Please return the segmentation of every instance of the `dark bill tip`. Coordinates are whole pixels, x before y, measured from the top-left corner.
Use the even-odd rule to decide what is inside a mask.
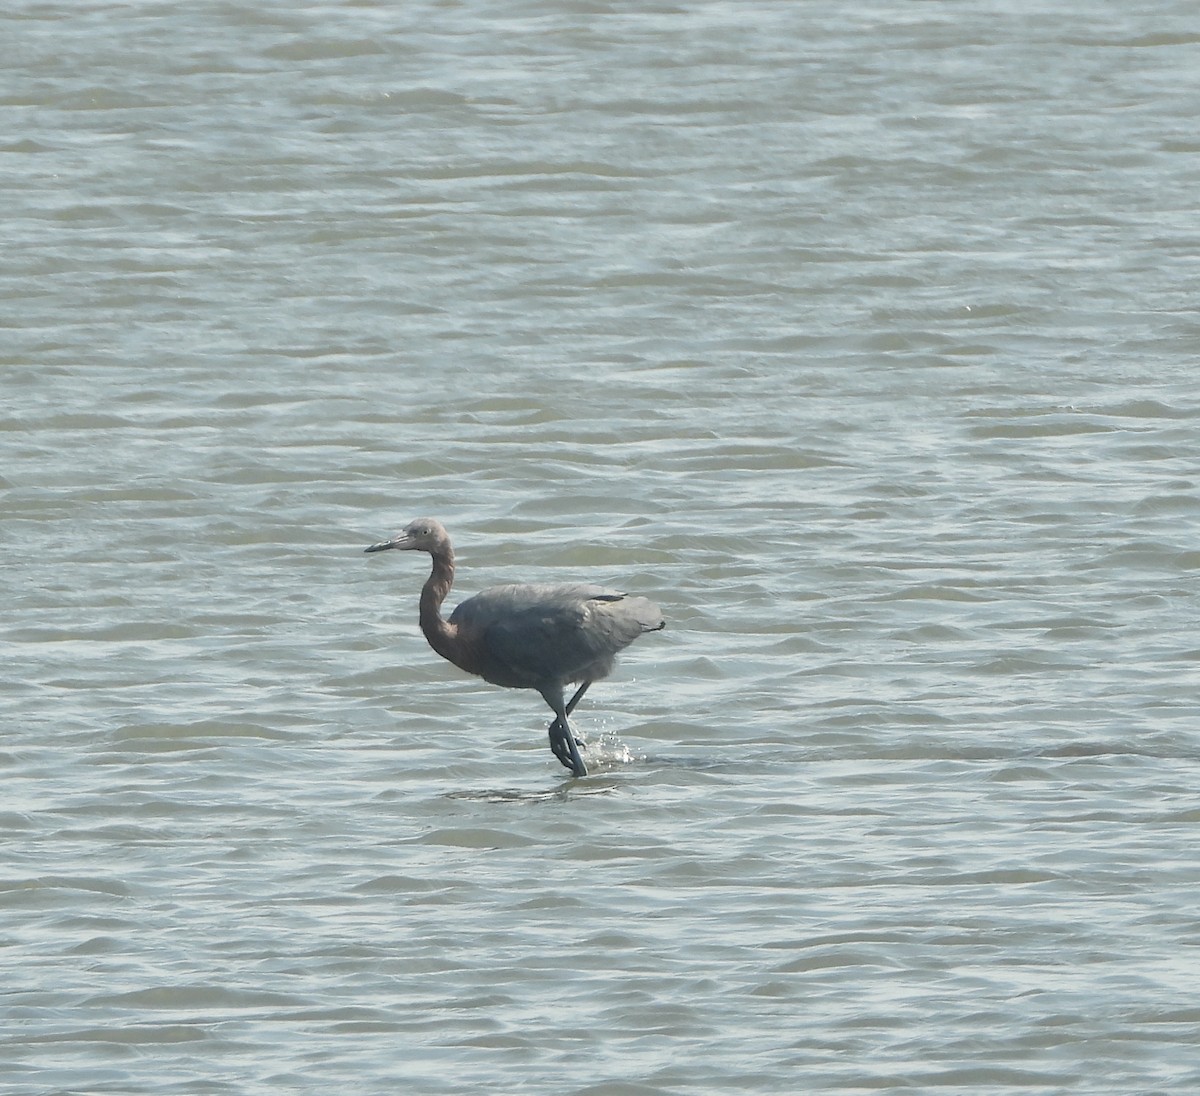
[[[363,550],[367,553],[371,553],[394,548],[395,546],[394,541],[386,541],[373,544]]]

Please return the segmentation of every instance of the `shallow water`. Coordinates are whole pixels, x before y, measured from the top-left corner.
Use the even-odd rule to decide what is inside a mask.
[[[0,504],[5,580],[0,907],[0,1076],[12,1094],[308,1091],[653,1094],[844,1092],[1195,1093],[1200,1077],[1196,947],[1200,519],[1195,276],[1200,43],[1191,5],[1085,3],[1064,14],[1031,4],[625,3],[169,5],[17,3],[3,19],[7,45]],[[464,677],[429,651],[414,620],[425,559],[361,549],[421,514],[441,517],[457,540],[462,595],[505,581],[597,580],[659,601],[669,630],[640,640],[575,713],[596,771],[575,782],[549,754],[542,700]]]

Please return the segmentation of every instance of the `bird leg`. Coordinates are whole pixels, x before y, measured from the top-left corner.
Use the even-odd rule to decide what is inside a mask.
[[[565,707],[565,713],[569,716],[573,711],[579,701],[587,691],[591,683],[591,680],[585,680],[580,686]]]
[[[574,769],[574,762],[568,759],[570,755],[568,748],[565,756],[559,752],[565,745],[558,718],[548,728],[552,749],[566,767]],[[585,681],[574,694],[570,700],[565,706],[564,713],[566,717],[570,715],[590,685],[592,681]],[[584,751],[588,748],[584,738],[572,730],[571,734],[579,751]]]
[[[581,744],[575,738],[567,722],[557,720],[550,726],[549,735],[551,750],[563,765],[579,777],[586,776],[588,771],[580,753]]]
[[[556,719],[549,727],[549,740],[551,750],[563,765],[569,769],[574,770],[574,762],[570,753],[570,748],[567,743],[559,723]]]
[[[587,776],[587,768],[581,757],[578,744],[572,732],[567,719],[568,708],[564,703],[561,689],[544,691],[542,695],[555,712],[556,718],[549,728],[550,749],[563,765],[571,770],[576,777]],[[582,688],[572,700],[577,700],[582,693]]]

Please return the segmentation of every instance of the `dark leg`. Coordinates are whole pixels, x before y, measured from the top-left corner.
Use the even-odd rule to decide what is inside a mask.
[[[585,681],[575,693],[565,707],[565,714],[569,716],[590,685],[591,681]],[[587,743],[583,737],[572,730],[572,736],[579,751],[586,751]],[[558,724],[558,720],[549,728],[553,740]],[[574,766],[564,761],[570,768]]]
[[[567,717],[571,714],[579,701],[587,691],[591,683],[591,680],[583,682],[567,704],[565,710]]]
[[[551,725],[549,733],[550,748],[562,765],[573,772],[575,771],[575,763],[571,753],[571,748],[557,721]]]
[[[557,718],[549,727],[549,738],[551,750],[563,765],[571,770],[576,777],[587,776],[587,768],[581,757],[577,743],[568,723],[567,716],[569,708],[563,704],[562,690],[548,690],[542,694],[555,713]],[[572,700],[578,699],[583,690],[581,689]]]

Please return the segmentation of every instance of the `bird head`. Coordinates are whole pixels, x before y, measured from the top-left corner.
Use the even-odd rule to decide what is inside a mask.
[[[434,518],[420,518],[411,522],[391,539],[374,544],[364,550],[369,553],[390,549],[423,551],[432,553],[447,541],[448,537],[444,527]]]

